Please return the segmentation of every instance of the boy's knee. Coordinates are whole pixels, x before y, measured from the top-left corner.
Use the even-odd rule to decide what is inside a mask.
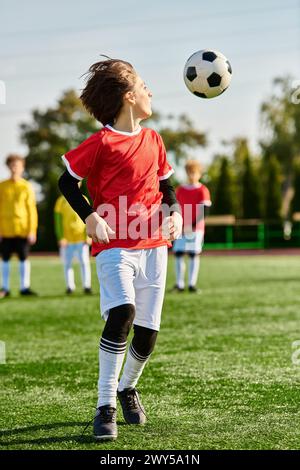
[[[131,304],[124,304],[119,306],[109,309],[108,318],[105,327],[103,331],[103,336],[107,339],[116,342],[125,342],[131,328],[135,315],[135,306]]]
[[[140,356],[147,357],[153,352],[157,337],[158,331],[136,325],[134,325],[134,336],[132,341],[132,345],[134,349]]]

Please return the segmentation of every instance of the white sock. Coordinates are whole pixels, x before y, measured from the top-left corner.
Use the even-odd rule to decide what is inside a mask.
[[[107,340],[102,337],[100,342],[99,357],[99,370],[98,393],[98,397],[97,408],[101,406],[108,405],[116,408],[116,396],[118,384],[118,380],[124,359],[126,348],[126,342],[121,343],[117,343]]]
[[[28,289],[30,286],[30,264],[29,260],[23,260],[25,261],[20,261],[19,269],[20,273],[20,288],[21,290]]]
[[[195,256],[190,258],[189,269],[189,276],[188,282],[189,280],[189,286],[196,286],[198,278],[200,263],[200,257],[199,255],[195,255]]]
[[[10,262],[8,261],[3,261],[2,264],[2,287],[4,290],[9,291],[9,284],[10,266]]]
[[[185,283],[184,279],[185,275],[185,265],[184,256],[175,256],[176,277],[176,285],[180,288],[184,288]]]
[[[67,246],[62,248],[60,252],[64,263],[64,271],[65,281],[68,289],[74,291],[76,286],[75,287],[74,272],[72,265],[72,263],[74,255],[74,244],[68,244]]]
[[[67,288],[72,289],[70,290],[75,290],[74,272],[73,268],[65,265],[64,269],[65,273],[65,278],[67,286]]]
[[[121,378],[118,387],[118,391],[122,391],[127,388],[134,388],[136,385],[150,356],[143,357],[136,352],[131,344],[129,349]]]
[[[84,288],[91,288],[91,271],[89,257],[89,249],[88,245],[84,245],[82,249],[82,254],[79,259],[81,268],[81,272],[82,282]]]

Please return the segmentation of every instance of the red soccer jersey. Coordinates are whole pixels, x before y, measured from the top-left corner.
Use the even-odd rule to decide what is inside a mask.
[[[189,185],[189,184],[178,186],[176,192],[176,196],[179,203],[182,209],[183,217],[183,229],[189,226],[193,226],[193,231],[204,231],[205,226],[204,221],[203,206],[211,206],[211,202],[210,193],[208,189],[204,184],[199,183],[196,185]]]
[[[155,236],[149,231],[150,223],[150,216],[157,212],[157,207],[161,205],[162,194],[159,190],[159,181],[168,178],[174,171],[167,161],[165,148],[161,136],[152,129],[140,127],[132,133],[118,131],[107,125],[87,139],[75,149],[68,152],[62,157],[70,174],[80,180],[87,177],[87,186],[93,203],[93,207],[116,233],[108,244],[92,242],[92,255],[94,256],[102,250],[115,247],[135,249],[152,248],[163,245],[171,245],[159,233],[155,232]]]

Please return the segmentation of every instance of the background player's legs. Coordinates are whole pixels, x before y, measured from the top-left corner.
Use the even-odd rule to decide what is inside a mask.
[[[2,292],[4,293],[8,293],[9,291],[10,285],[9,281],[10,273],[10,258],[12,253],[11,248],[11,239],[7,238],[3,238],[2,241]]]
[[[200,265],[200,255],[196,253],[189,253],[190,260],[189,265],[188,279],[188,283],[189,287],[195,287],[197,283]]]
[[[84,289],[91,289],[91,271],[89,253],[89,247],[87,244],[83,243],[79,243],[78,246],[78,257],[81,269],[81,273],[82,283]]]
[[[176,286],[180,289],[184,289],[185,285],[185,266],[184,253],[180,251],[176,251],[178,252],[175,252],[175,260],[176,280]]]
[[[2,265],[2,287],[4,291],[9,292],[10,284],[9,285],[10,269],[10,264],[9,260],[3,260]]]
[[[20,291],[22,292],[28,290],[30,287],[30,263],[28,259],[29,249],[29,244],[26,238],[15,238],[15,250],[19,258],[20,264],[19,263],[20,283]]]
[[[22,291],[29,288],[30,286],[30,274],[31,268],[29,260],[22,260],[24,261],[20,261],[19,269],[20,275],[20,290]]]
[[[71,292],[75,290],[74,270],[73,269],[72,265],[74,250],[74,244],[68,244],[65,248],[63,252],[64,258],[64,270],[65,280],[68,292]]]
[[[131,304],[124,304],[110,309],[104,330],[100,341],[99,358],[99,366],[98,399],[97,408],[102,406],[109,405],[116,408],[116,396],[119,376],[122,366],[125,354],[128,334],[132,325],[135,314],[135,307]]]
[[[154,330],[136,325],[134,325],[134,336],[128,351],[126,361],[118,387],[119,392],[125,389],[135,387],[154,348],[158,332]]]

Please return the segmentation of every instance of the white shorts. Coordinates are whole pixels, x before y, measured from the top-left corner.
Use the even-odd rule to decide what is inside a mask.
[[[130,303],[134,305],[136,310],[135,315],[134,324],[158,331],[160,327],[161,315],[165,289],[167,266],[168,251],[167,246],[161,246],[156,248],[135,250],[134,249],[113,248],[101,251],[96,257],[96,264],[98,277],[100,285],[100,306],[102,318],[107,321],[108,314],[108,310],[117,306]]]
[[[203,244],[204,238],[204,234],[202,231],[198,231],[185,235],[183,235],[179,238],[174,241],[173,248],[172,248],[174,253],[178,252],[191,253],[200,254],[202,251]]]

